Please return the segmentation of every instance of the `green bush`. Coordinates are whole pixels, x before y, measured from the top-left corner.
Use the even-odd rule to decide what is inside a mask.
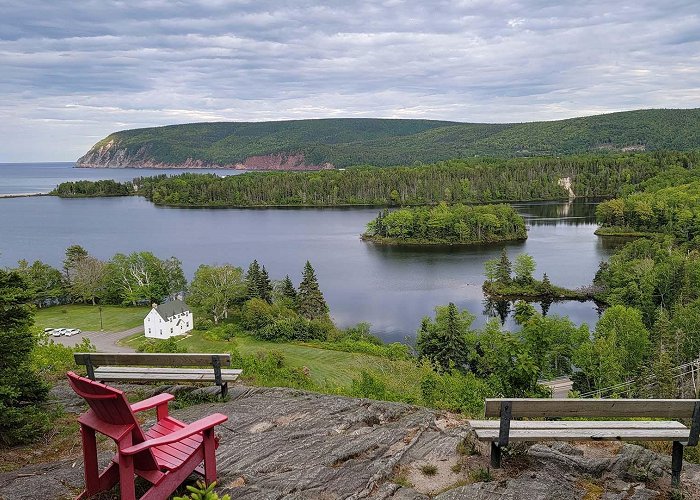
[[[272,387],[289,387],[301,389],[316,389],[310,377],[300,368],[293,368],[286,365],[285,358],[281,352],[275,350],[257,353],[257,355],[241,355],[239,351],[235,348],[231,350],[232,365],[242,369],[244,377],[256,385]]]
[[[32,352],[31,359],[32,368],[45,379],[53,380],[65,377],[66,372],[79,368],[75,363],[73,355],[76,352],[94,352],[96,349],[89,339],[85,338],[80,343],[73,347],[68,347],[58,343],[54,342],[52,338],[45,334],[41,333],[38,337],[38,341],[37,345]]]
[[[186,487],[190,494],[182,497],[174,497],[174,500],[230,500],[230,496],[228,495],[221,497],[214,491],[217,482],[213,482],[208,486],[202,481],[198,481],[195,487],[189,485]]]
[[[209,341],[227,341],[243,333],[239,325],[231,323],[226,323],[210,328],[203,334],[203,338]]]
[[[251,331],[256,331],[264,328],[273,322],[273,306],[261,299],[257,298],[253,298],[245,302],[242,308],[241,315],[242,324],[245,329]]]
[[[171,338],[163,340],[150,339],[143,342],[137,347],[137,352],[152,353],[187,353],[187,348],[178,344],[175,338]]]

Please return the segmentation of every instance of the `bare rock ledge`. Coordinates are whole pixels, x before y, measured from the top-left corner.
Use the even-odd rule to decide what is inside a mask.
[[[229,415],[229,421],[217,429],[222,441],[218,450],[219,492],[230,494],[233,499],[257,500],[304,499],[440,500],[472,499],[489,500],[509,500],[667,499],[670,489],[670,458],[631,444],[616,445],[584,444],[573,446],[561,443],[523,447],[505,461],[505,468],[491,472],[492,481],[478,482],[488,466],[488,453],[471,455],[457,453],[458,444],[466,439],[470,443],[468,424],[455,416],[410,405],[331,396],[279,388],[252,388],[238,385],[230,390],[230,401],[195,406],[173,412],[179,418],[189,422],[215,411]],[[73,498],[82,488],[82,460],[72,460],[28,466],[0,475],[0,499]],[[700,499],[700,466],[685,463],[683,478],[684,498]],[[71,411],[80,407],[67,391],[54,391]],[[436,471],[428,476],[420,469],[427,465]],[[463,453],[472,446],[478,452],[479,444],[459,447]],[[103,459],[108,460],[112,453],[104,452]]]

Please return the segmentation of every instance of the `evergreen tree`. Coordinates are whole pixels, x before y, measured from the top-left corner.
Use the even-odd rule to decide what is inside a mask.
[[[547,296],[551,296],[554,295],[554,288],[546,273],[544,273],[541,285],[542,294]]]
[[[286,275],[281,284],[281,290],[282,296],[289,299],[295,304],[297,297],[297,292],[289,276],[290,275]]]
[[[258,275],[257,286],[258,296],[263,300],[271,304],[272,302],[272,285],[268,274],[264,265],[263,265]]]
[[[309,319],[317,319],[326,317],[328,313],[328,307],[322,293],[319,288],[318,282],[314,270],[308,260],[305,265],[301,282],[299,288],[297,299],[298,313]]]
[[[670,355],[663,346],[658,351],[656,356],[652,365],[652,372],[655,380],[653,397],[662,399],[667,398],[673,398],[677,397],[677,388],[673,376],[673,366]]]
[[[36,344],[36,339],[30,331],[33,319],[27,304],[34,299],[29,288],[19,272],[8,272],[0,269],[0,344],[2,351],[0,358],[0,431],[0,445],[13,445],[31,442],[49,427],[51,422],[47,414],[41,409],[40,404],[45,401],[49,389],[32,369],[30,365],[31,354]]]
[[[261,270],[258,262],[255,259],[249,266],[247,271],[245,280],[247,289],[247,294],[248,298],[260,298],[261,296],[259,287],[261,280]]]
[[[470,370],[469,361],[475,342],[474,334],[469,330],[474,317],[466,311],[459,312],[453,302],[447,305],[436,307],[436,316],[434,322],[427,317],[423,319],[416,340],[416,349],[419,357],[427,358],[438,370],[447,371],[453,368],[466,372]]]
[[[66,249],[65,254],[65,258],[63,262],[63,269],[67,280],[70,281],[72,272],[75,267],[77,262],[85,258],[89,255],[87,251],[80,245],[71,245]]]
[[[501,254],[500,259],[496,267],[496,281],[503,284],[507,284],[511,282],[512,265],[508,257],[507,252],[505,248],[503,248]]]

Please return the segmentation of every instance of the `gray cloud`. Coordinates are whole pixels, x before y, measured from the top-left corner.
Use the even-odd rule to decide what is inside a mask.
[[[408,0],[311,2],[307,1],[133,1],[5,0],[0,25],[0,161],[73,160],[98,139],[117,129],[207,120],[259,120],[348,116],[409,117],[489,122],[544,120],[636,108],[700,107],[700,10],[695,1],[624,1],[472,0],[429,2]]]

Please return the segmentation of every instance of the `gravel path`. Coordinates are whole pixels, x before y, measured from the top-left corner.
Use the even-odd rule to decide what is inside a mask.
[[[143,332],[143,326],[141,325],[131,329],[119,332],[111,332],[85,331],[80,334],[69,337],[62,336],[60,337],[52,337],[55,342],[60,343],[67,346],[72,347],[80,343],[84,338],[88,338],[95,345],[97,352],[135,352],[134,348],[125,346],[117,345],[118,341],[133,334]]]

